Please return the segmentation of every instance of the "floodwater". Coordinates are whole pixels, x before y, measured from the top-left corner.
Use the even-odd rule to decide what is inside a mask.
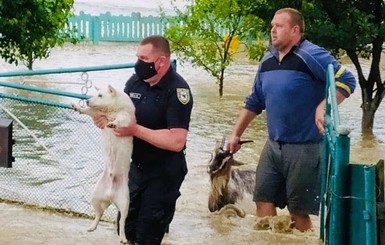
[[[241,107],[244,96],[248,94],[257,64],[248,63],[244,60],[240,60],[229,69],[225,86],[225,95],[220,99],[218,95],[218,88],[214,79],[200,69],[194,68],[189,64],[183,65],[178,65],[178,70],[190,84],[194,98],[194,106],[186,153],[189,171],[181,188],[182,196],[178,199],[175,217],[170,227],[170,233],[165,236],[163,244],[177,245],[224,244],[251,244],[270,245],[319,244],[318,218],[314,217],[316,231],[303,234],[298,232],[283,234],[274,233],[270,231],[257,231],[253,229],[255,217],[251,213],[244,218],[229,218],[210,213],[207,204],[210,185],[208,175],[206,171],[208,162],[216,140],[221,139],[223,134],[229,132],[238,112]],[[0,244],[120,244],[111,223],[102,223],[94,233],[85,232],[91,221],[82,219],[64,218],[57,215],[33,210],[23,211],[23,208],[0,204]],[[34,66],[34,70],[130,63],[136,61],[135,52],[137,43],[102,43],[96,46],[90,44],[66,45],[62,48],[55,48],[47,60],[37,61]],[[245,134],[245,138],[256,140],[251,144],[247,145],[235,156],[240,160],[250,164],[254,169],[266,135],[263,116],[260,120],[256,120],[253,125]],[[39,77],[25,78],[29,84],[65,90],[66,91],[80,93],[81,86],[77,84],[81,79],[79,74],[61,74],[59,75],[50,75],[41,82]],[[95,86],[101,87],[110,84],[121,89],[133,70],[126,69],[117,71],[89,72],[89,78]],[[2,62],[1,69],[10,71],[16,68]],[[60,199],[60,192],[55,193]],[[65,195],[63,199],[71,198]],[[254,205],[250,199],[250,206]],[[15,69],[24,69],[20,67]]]
[[[224,134],[230,132],[244,98],[249,92],[257,66],[256,62],[250,62],[240,57],[226,72],[224,96],[219,99],[217,82],[200,68],[194,68],[190,64],[178,65],[178,71],[190,84],[194,98],[194,105],[187,147],[187,156],[189,172],[181,188],[182,195],[178,200],[176,213],[169,232],[164,240],[164,244],[182,245],[217,244],[275,244],[289,245],[298,244],[319,244],[319,217],[312,217],[315,227],[315,232],[301,233],[297,232],[282,234],[269,231],[257,231],[253,229],[255,217],[250,213],[244,218],[229,218],[210,213],[207,207],[207,203],[210,184],[206,169],[210,154],[217,140],[221,139]],[[6,232],[7,225],[0,222],[0,244],[18,244],[18,237],[24,234],[20,229],[34,234],[30,240],[22,240],[27,244],[115,244],[119,244],[117,236],[114,235],[113,224],[104,222],[95,233],[84,234],[83,230],[88,226],[90,220],[66,219],[29,210],[26,215],[17,216],[17,220],[8,228],[14,232]],[[102,43],[96,46],[85,43],[77,45],[68,44],[61,48],[55,48],[48,59],[35,62],[34,69],[48,69],[130,63],[135,62],[136,43]],[[360,105],[361,101],[359,87],[355,93],[340,106],[341,122],[351,129],[351,163],[374,163],[385,156],[385,116],[384,105],[380,106],[376,115],[374,132],[375,136],[371,138],[365,137],[360,133],[361,113]],[[102,10],[110,11],[114,14],[130,14],[132,9],[149,13],[156,13],[158,1],[143,0],[139,1],[115,1],[111,4],[101,0],[76,1],[75,9],[96,14]],[[266,134],[264,115],[260,115],[245,132],[244,139],[253,139],[254,143],[246,145],[234,156],[241,161],[248,163],[250,168],[254,168],[265,140]],[[110,84],[121,89],[132,71],[128,69],[89,73],[89,77],[93,84],[100,87]],[[78,74],[48,76],[52,83],[43,85],[72,92],[80,93],[81,87],[76,84],[80,79]],[[0,210],[8,210],[9,216],[0,216],[0,220],[12,219],[18,213],[25,212],[20,208],[0,205]],[[24,68],[1,63],[2,71],[10,71]],[[353,65],[345,64],[354,72]],[[58,233],[59,240],[51,235]],[[39,221],[47,225],[39,225]],[[368,70],[368,64],[363,68]]]

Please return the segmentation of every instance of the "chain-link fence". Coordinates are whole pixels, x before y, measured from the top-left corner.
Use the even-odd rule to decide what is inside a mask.
[[[100,138],[102,133],[93,123],[89,116],[80,114],[72,109],[68,102],[75,97],[77,101],[70,101],[76,103],[90,97],[86,94],[92,85],[87,72],[94,71],[111,70],[133,68],[134,64],[129,63],[104,66],[84,67],[61,69],[44,70],[0,73],[0,77],[31,76],[64,73],[81,73],[81,94],[52,89],[25,85],[12,82],[0,82],[0,117],[12,121],[14,145],[12,154],[15,160],[10,168],[0,166],[0,199],[33,205],[65,212],[71,212],[86,216],[93,216],[94,212],[90,204],[92,191],[104,168]],[[106,210],[102,219],[109,221],[115,220],[117,209],[112,205]],[[176,70],[176,60],[172,60],[172,65]],[[6,136],[0,135],[1,139]]]
[[[69,103],[79,103],[84,105],[83,100],[90,97],[87,93],[93,82],[88,78],[88,72],[133,68],[133,63],[111,65],[60,69],[12,72],[0,73],[0,77],[13,77],[81,72],[81,94],[69,92],[64,89],[50,89],[45,86],[31,86],[15,82],[0,82],[0,119],[12,120],[13,158],[12,167],[0,167],[0,201],[2,200],[13,201],[50,209],[66,212],[70,212],[85,216],[94,216],[94,212],[91,206],[91,193],[104,168],[101,146],[101,132],[93,123],[89,116],[80,114],[72,109]],[[102,219],[109,221],[115,221],[117,209],[112,204],[105,212]],[[172,65],[176,70],[176,60],[172,60]],[[0,140],[7,136],[1,135],[0,129]],[[2,149],[0,144],[0,154]],[[0,166],[5,165],[0,162]]]
[[[14,141],[12,154],[14,159],[10,167],[0,167],[0,200],[12,201],[35,206],[92,217],[94,213],[90,203],[92,190],[103,170],[104,166],[100,142],[101,133],[99,129],[95,127],[90,117],[72,110],[66,97],[56,96],[67,92],[55,91],[45,88],[27,86],[20,84],[1,82],[0,92],[0,119],[12,120],[12,137]],[[105,212],[103,219],[112,222],[116,216],[116,207],[112,204]],[[133,64],[125,64],[114,66],[105,67],[102,69],[113,69],[132,68]],[[89,97],[83,93],[78,95],[78,99]],[[41,93],[33,93],[35,89],[44,91]],[[89,70],[96,70],[100,67],[90,67]],[[72,71],[67,70],[64,72],[80,72],[76,69]],[[71,97],[75,98],[74,93],[68,93]],[[4,139],[6,135],[0,135]],[[1,163],[0,166],[7,166]]]
[[[13,138],[16,142],[13,146],[13,156],[15,160],[12,164],[12,168],[0,168],[0,198],[56,209],[61,209],[73,212],[92,216],[93,212],[90,203],[92,189],[101,174],[103,167],[100,143],[100,130],[94,126],[91,118],[69,109],[8,99],[0,98],[0,118],[6,118],[13,121]],[[115,217],[113,213],[115,207],[111,206],[105,213],[104,219],[111,220]]]

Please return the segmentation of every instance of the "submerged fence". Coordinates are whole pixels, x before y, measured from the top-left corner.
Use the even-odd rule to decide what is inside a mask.
[[[325,244],[334,245],[377,245],[377,217],[376,213],[377,197],[383,195],[384,188],[383,183],[376,183],[376,164],[352,164],[349,162],[350,146],[349,129],[341,125],[339,115],[336,95],[333,66],[329,65],[327,74],[326,103],[326,127],[322,165],[321,192],[321,211],[320,238]],[[378,177],[382,175],[382,181],[384,175],[382,162],[382,170],[377,173]]]
[[[93,211],[90,203],[92,190],[103,169],[103,164],[100,143],[100,130],[93,125],[92,119],[88,116],[80,114],[71,109],[70,103],[80,103],[89,97],[86,93],[73,93],[60,90],[14,83],[15,82],[0,82],[0,118],[12,122],[13,133],[12,137],[15,141],[12,147],[14,160],[8,167],[0,167],[0,200],[7,200],[76,213],[86,216],[93,216]],[[34,71],[2,73],[0,77],[7,77],[77,72],[83,76],[85,72],[105,70],[133,68],[135,64],[123,64],[119,65]],[[115,208],[112,204],[106,211],[103,219],[111,221],[116,217]],[[0,166],[5,166],[1,162]]]
[[[69,24],[67,28],[70,30],[76,30],[77,38],[92,41],[95,45],[100,41],[139,41],[150,35],[163,35],[166,24],[161,17],[145,16],[141,16],[141,14],[137,12],[132,13],[131,16],[125,16],[121,15],[117,16],[113,16],[108,12],[98,16],[94,16],[80,12],[78,16],[70,17],[68,20]]]
[[[0,201],[4,200],[29,204],[91,217],[94,213],[90,204],[92,191],[103,170],[104,166],[100,140],[101,134],[99,129],[95,127],[92,120],[89,116],[80,114],[72,109],[71,103],[84,105],[84,100],[90,97],[87,93],[92,84],[87,76],[94,71],[103,71],[133,68],[135,64],[131,63],[113,65],[56,69],[12,72],[0,73],[0,78],[9,78],[68,73],[78,73],[84,83],[76,83],[81,93],[68,92],[68,89],[57,89],[40,86],[34,86],[12,82],[6,82],[0,81],[0,133],[6,131],[2,125],[2,121],[9,122],[14,143],[8,142],[12,147],[14,162],[5,163],[6,159],[0,158]],[[103,220],[113,221],[116,216],[116,207],[112,204],[105,212]],[[2,147],[8,143],[0,141],[0,153],[2,153]],[[172,60],[171,65],[176,69],[176,60]]]
[[[143,16],[138,12],[134,12],[129,16],[125,16],[121,15],[117,16],[113,16],[110,12],[107,12],[98,16],[94,16],[80,12],[78,16],[70,17],[68,20],[68,24],[67,29],[75,31],[78,39],[83,40],[92,41],[95,45],[101,41],[110,42],[119,42],[123,41],[134,42],[140,41],[144,38],[151,35],[163,35],[165,30],[169,27],[169,21],[174,17],[165,17]],[[223,37],[228,34],[228,30],[218,27],[218,31]]]

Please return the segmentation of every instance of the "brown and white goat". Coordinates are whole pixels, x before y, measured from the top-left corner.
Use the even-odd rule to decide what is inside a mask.
[[[211,185],[208,203],[208,205],[210,212],[223,211],[222,209],[228,207],[234,210],[238,216],[243,217],[245,216],[245,211],[255,213],[255,205],[252,200],[255,182],[255,169],[251,170],[242,169],[232,166],[239,166],[244,164],[235,160],[229,150],[225,148],[225,139],[223,138],[221,142],[217,142],[207,170],[210,176]],[[241,141],[240,144],[246,143],[252,141]]]

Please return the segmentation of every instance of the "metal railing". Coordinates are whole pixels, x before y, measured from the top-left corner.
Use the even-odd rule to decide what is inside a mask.
[[[376,218],[375,169],[373,164],[350,164],[350,146],[349,129],[341,125],[336,97],[336,89],[333,66],[329,64],[327,72],[327,84],[325,93],[326,101],[326,108],[325,117],[326,123],[321,174],[321,206],[320,229],[320,238],[325,244],[336,245],[343,245],[347,244],[352,245],[376,245],[377,241]]]
[[[100,175],[103,168],[102,156],[100,144],[100,131],[94,126],[91,118],[80,114],[71,109],[71,105],[65,102],[68,98],[83,101],[91,96],[84,93],[75,93],[52,89],[9,82],[0,82],[0,117],[13,121],[13,138],[15,142],[13,146],[13,152],[14,162],[10,168],[0,168],[0,200],[4,200],[73,213],[81,216],[92,217],[93,213],[90,203],[92,189]],[[0,77],[28,76],[78,72],[83,73],[95,71],[133,68],[135,64],[120,64],[116,65],[29,71],[0,73]],[[115,208],[112,204],[103,217],[104,220],[113,221],[116,216]]]
[[[11,168],[0,167],[0,200],[4,200],[23,203],[51,209],[74,213],[84,216],[92,217],[93,213],[90,202],[92,190],[102,171],[104,166],[100,143],[100,130],[94,126],[92,120],[89,116],[81,114],[73,110],[68,100],[74,100],[79,104],[90,97],[84,87],[90,86],[86,80],[81,89],[82,93],[76,93],[36,86],[0,81],[0,118],[4,118],[13,122],[13,138],[15,142],[13,146],[13,156],[15,160]],[[68,73],[81,73],[81,77],[88,76],[88,72],[122,69],[129,69],[134,68],[134,63],[109,65],[42,70],[34,70],[0,73],[0,78]],[[113,221],[116,216],[116,209],[112,204],[103,217],[104,220]],[[172,58],[171,62],[172,68],[177,69],[176,60]]]

